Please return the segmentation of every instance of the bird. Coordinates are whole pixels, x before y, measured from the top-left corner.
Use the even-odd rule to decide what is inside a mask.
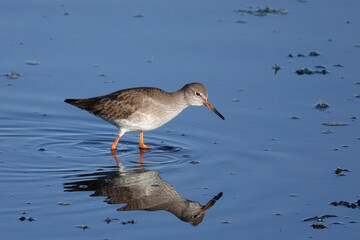
[[[210,109],[222,119],[226,120],[209,101],[206,87],[200,83],[195,82],[187,84],[177,91],[168,92],[158,88],[150,87],[141,87],[124,89],[105,95],[96,97],[81,99],[66,99],[63,101],[88,112],[114,125],[119,129],[119,134],[110,148],[114,152],[121,137],[127,132],[140,132],[140,136],[139,143],[140,149],[152,149],[143,142],[143,132],[153,130],[163,125],[171,120],[186,108],[190,106],[200,106],[204,105]]]

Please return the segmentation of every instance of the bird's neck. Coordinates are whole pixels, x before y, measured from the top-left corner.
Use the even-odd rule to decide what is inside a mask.
[[[177,106],[183,109],[184,109],[189,106],[190,106],[187,101],[185,96],[185,92],[181,89],[170,93],[171,96],[172,94],[172,98],[176,99],[177,100],[173,102],[176,104],[177,104]]]

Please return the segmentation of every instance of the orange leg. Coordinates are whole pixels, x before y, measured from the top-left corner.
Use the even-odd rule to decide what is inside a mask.
[[[140,131],[140,137],[139,144],[141,149],[151,149],[151,147],[148,147],[148,146],[144,144],[143,139],[143,131]]]
[[[143,167],[143,157],[145,151],[146,153],[146,149],[140,149],[139,160],[140,166]]]
[[[116,161],[117,162],[117,166],[120,167],[121,167],[120,161],[118,159],[116,155],[116,150],[111,150],[112,154],[112,155]]]
[[[121,135],[120,137],[120,133],[118,136],[111,147],[111,150],[113,151],[117,150],[116,149],[117,144],[120,139]]]

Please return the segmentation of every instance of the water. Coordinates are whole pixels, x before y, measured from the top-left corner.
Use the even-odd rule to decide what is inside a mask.
[[[360,58],[359,5],[358,1],[255,1],[195,1],[168,2],[164,1],[109,1],[105,3],[94,1],[2,1],[0,11],[1,44],[0,111],[0,239],[65,239],[117,239],[169,238],[286,239],[359,239],[359,207],[353,209],[329,204],[334,201],[356,202],[360,197],[358,186],[360,166],[358,159],[360,153],[359,98],[360,90],[358,64]],[[141,86],[155,86],[171,92],[192,81],[202,82],[208,88],[210,101],[226,117],[224,122],[206,107],[191,107],[160,129],[145,133],[145,143],[155,149],[141,153],[138,148],[138,133],[126,133],[118,145],[119,168],[109,149],[117,134],[117,129],[103,121],[64,103],[64,98],[82,98],[101,95],[125,88]],[[208,210],[196,228],[175,210],[186,204],[195,211],[221,192],[223,196]],[[249,10],[248,6],[286,10],[288,14],[271,14],[261,17],[234,11],[238,9]],[[313,220],[304,223],[304,219],[323,215],[337,215],[323,220],[326,229],[312,229]],[[307,68],[314,71],[318,65],[324,66],[330,74],[296,75],[295,70]],[[323,100],[331,106],[324,111],[317,110],[314,105]],[[323,122],[347,122],[348,126],[324,126]],[[337,167],[351,170],[341,177],[334,173]],[[4,75],[14,72],[22,74],[14,80]],[[321,54],[315,57],[308,56],[312,50]],[[149,198],[143,198],[142,191],[147,191]],[[281,66],[275,75],[274,64]],[[129,211],[116,211],[127,206]],[[27,61],[39,62],[30,66]]]

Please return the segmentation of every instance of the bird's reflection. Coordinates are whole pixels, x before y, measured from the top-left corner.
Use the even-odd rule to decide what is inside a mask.
[[[222,195],[222,192],[216,196],[206,204],[202,205],[198,202],[189,200],[182,197],[173,186],[160,178],[159,171],[151,170],[147,170],[143,167],[142,158],[144,152],[140,152],[140,164],[137,169],[127,170],[122,166],[114,153],[114,156],[118,164],[118,170],[103,172],[98,172],[90,174],[76,175],[75,177],[81,179],[92,179],[90,180],[81,180],[70,182],[64,184],[65,191],[95,191],[91,196],[107,196],[105,201],[109,204],[127,204],[117,209],[119,211],[128,211],[139,210],[152,211],[165,210],[170,212],[183,221],[192,223],[195,226],[201,223],[205,215],[206,210],[210,209]]]

